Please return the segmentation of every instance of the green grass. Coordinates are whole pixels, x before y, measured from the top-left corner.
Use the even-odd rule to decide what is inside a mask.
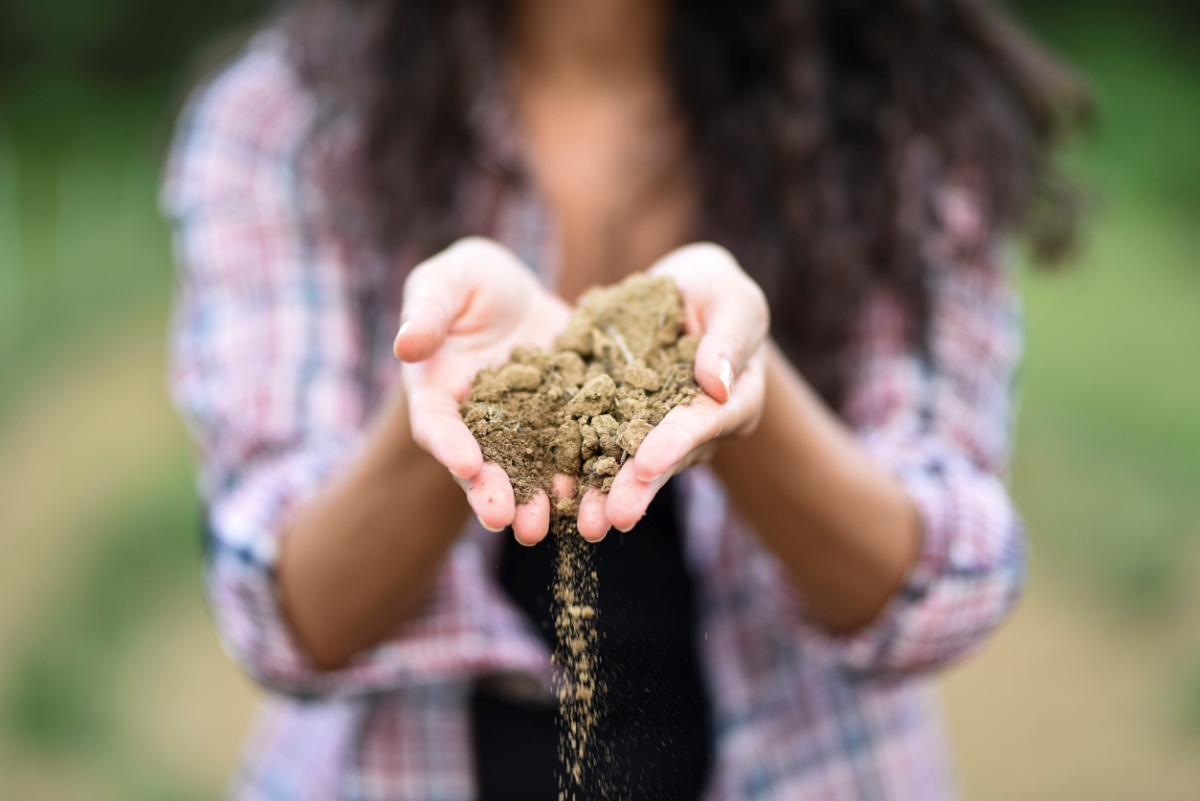
[[[135,487],[100,516],[98,526],[86,539],[93,547],[81,555],[82,572],[44,612],[41,621],[9,670],[0,692],[0,733],[9,744],[25,751],[83,761],[101,768],[122,798],[181,798],[168,776],[141,761],[125,741],[114,702],[124,657],[138,633],[165,601],[186,592],[199,600],[201,592],[198,508],[187,458],[182,453],[144,485]]]
[[[4,422],[21,395],[57,366],[75,363],[83,352],[131,319],[140,320],[169,303],[172,273],[168,235],[156,208],[156,193],[172,115],[170,92],[161,87],[121,88],[62,78],[7,87],[0,103],[0,422]],[[146,762],[122,726],[116,698],[126,658],[144,627],[151,624],[156,610],[185,593],[201,602],[198,514],[191,464],[183,452],[146,483],[128,488],[107,507],[87,516],[86,549],[74,556],[72,581],[40,617],[4,672],[0,695],[0,737],[9,749],[86,767],[110,798],[149,800],[194,798],[168,769]]]
[[[1035,542],[1044,542],[1131,601],[1167,601],[1184,555],[1200,541],[1200,399],[1200,372],[1194,358],[1200,347],[1200,279],[1189,242],[1195,234],[1182,214],[1149,203],[1114,207],[1097,230],[1084,264],[1073,275],[1028,278],[1025,283],[1029,340],[1016,492],[1031,520]]]
[[[1136,607],[1163,605],[1175,595],[1186,553],[1200,545],[1200,370],[1195,357],[1200,350],[1200,242],[1200,152],[1193,143],[1200,126],[1200,68],[1182,59],[1148,29],[1123,20],[1097,18],[1074,26],[1048,27],[1047,33],[1091,78],[1102,108],[1099,130],[1068,159],[1069,167],[1096,191],[1098,209],[1079,264],[1065,275],[1025,275],[1024,286],[1028,323],[1028,343],[1015,489],[1030,522],[1033,543],[1051,552],[1063,569],[1089,577]]]
[[[1096,133],[1066,160],[1071,170],[1096,191],[1097,211],[1080,264],[1064,276],[1026,275],[1023,288],[1028,318],[1028,349],[1013,491],[1029,522],[1031,541],[1058,574],[1098,586],[1124,607],[1142,614],[1195,616],[1194,611],[1180,609],[1187,581],[1195,581],[1193,556],[1200,547],[1200,248],[1200,150],[1195,145],[1200,125],[1200,60],[1180,49],[1179,41],[1146,20],[1092,16],[1043,20],[1042,32],[1089,75],[1102,112]],[[1167,704],[1193,733],[1200,732],[1200,655],[1179,680],[1163,677]]]
[[[172,273],[167,235],[157,213],[155,198],[166,131],[165,90],[129,92],[65,80],[10,89],[0,103],[0,416],[21,384],[30,380],[48,363],[70,357],[78,343],[149,307],[162,305],[168,299]]]

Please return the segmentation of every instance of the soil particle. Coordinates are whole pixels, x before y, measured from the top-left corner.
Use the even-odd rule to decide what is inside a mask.
[[[587,366],[579,354],[572,351],[562,351],[553,355],[550,360],[550,364],[562,377],[568,385],[583,385],[585,378]]]
[[[615,477],[619,469],[616,459],[610,456],[606,456],[597,459],[592,463],[591,474],[598,476],[610,476]]]
[[[568,419],[561,424],[551,444],[551,451],[555,472],[567,475],[577,475],[580,471],[584,440],[580,425],[576,420]]]
[[[694,363],[700,340],[700,338],[693,335],[685,335],[679,338],[677,346],[677,351],[679,359],[687,363]]]
[[[500,371],[497,377],[505,386],[508,390],[525,391],[537,390],[542,385],[543,377],[542,372],[531,364],[509,364]]]
[[[661,388],[662,380],[658,373],[647,366],[639,359],[626,366],[622,373],[622,380],[630,386],[650,392],[656,392]]]
[[[622,425],[617,437],[618,444],[631,456],[635,455],[642,442],[653,427],[646,420],[635,418]]]
[[[602,414],[612,409],[616,395],[616,384],[608,374],[601,374],[589,380],[567,403],[565,409],[566,413],[574,417],[588,417]]]

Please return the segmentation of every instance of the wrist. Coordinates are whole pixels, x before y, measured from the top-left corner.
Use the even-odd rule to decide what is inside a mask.
[[[814,485],[808,478],[816,473],[825,474],[831,467],[827,448],[823,447],[835,424],[832,414],[774,342],[768,339],[764,345],[763,366],[763,397],[760,411],[752,427],[736,435],[722,439],[714,461],[724,461],[726,469],[741,470],[775,462],[778,458],[786,458],[786,471],[770,470],[765,473],[768,480],[790,495],[807,495],[805,488]]]

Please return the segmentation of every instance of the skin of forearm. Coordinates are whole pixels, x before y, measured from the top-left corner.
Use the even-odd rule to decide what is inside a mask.
[[[397,626],[414,615],[427,598],[440,567],[470,513],[463,493],[446,470],[412,440],[406,406],[400,398],[391,404],[372,428],[362,453],[329,486],[296,512],[284,532],[278,578],[283,607],[299,642],[321,670],[343,668],[355,654],[385,639]]]
[[[862,628],[875,619],[903,582],[918,552],[920,529],[915,507],[899,482],[869,458],[842,422],[834,416],[772,344],[770,353],[761,423],[750,435],[725,439],[714,454],[713,469],[726,486],[736,510],[753,526],[761,540],[779,557],[804,599],[810,615],[833,634],[846,635]]]

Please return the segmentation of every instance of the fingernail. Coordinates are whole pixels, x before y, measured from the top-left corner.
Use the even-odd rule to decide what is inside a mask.
[[[480,525],[485,529],[491,532],[496,533],[502,532],[504,529],[504,527],[494,528],[486,524],[481,517],[477,514],[477,519]]]
[[[727,400],[732,396],[734,373],[732,365],[728,359],[722,358],[720,362],[719,376],[718,377],[726,390]]]
[[[428,303],[418,303],[402,309],[400,317],[401,323],[397,334],[397,338],[402,337],[411,327],[412,321],[426,315],[425,309]]]
[[[636,522],[627,527],[618,526],[614,524],[615,528],[622,533],[629,533],[633,529],[636,524]]]
[[[528,543],[515,536],[514,532],[514,537],[519,544],[524,547],[533,547],[538,543]]]

